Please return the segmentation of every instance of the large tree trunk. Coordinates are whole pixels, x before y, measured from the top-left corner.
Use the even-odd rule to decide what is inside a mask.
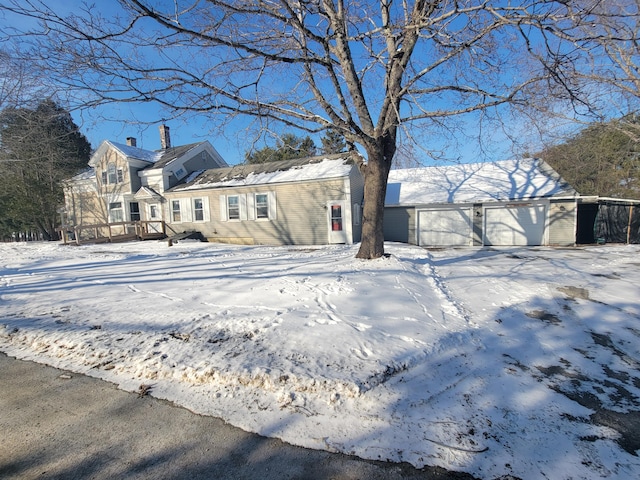
[[[382,142],[381,146],[367,150],[368,160],[364,170],[364,195],[363,216],[361,245],[356,257],[363,259],[375,259],[384,255],[384,206],[388,177],[395,149],[395,141],[387,137]]]

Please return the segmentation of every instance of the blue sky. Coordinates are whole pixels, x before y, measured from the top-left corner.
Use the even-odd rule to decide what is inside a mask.
[[[237,138],[238,131],[232,128],[225,130],[223,135],[216,129],[212,119],[205,117],[200,117],[169,119],[164,118],[161,108],[150,103],[141,105],[127,104],[104,105],[88,111],[76,111],[71,113],[75,122],[94,148],[98,147],[102,141],[107,140],[124,143],[127,137],[135,137],[138,147],[150,150],[160,149],[160,136],[158,127],[163,123],[170,127],[171,144],[175,146],[208,140],[229,164],[235,164],[244,162],[244,150]],[[110,118],[122,120],[104,120]]]
[[[72,111],[73,118],[95,149],[103,140],[111,140],[124,143],[127,137],[136,137],[138,147],[152,150],[160,148],[158,127],[162,122],[170,127],[172,144],[177,145],[205,140],[209,140],[229,164],[243,163],[245,152],[251,148],[256,135],[246,131],[250,119],[237,119],[230,123],[225,123],[225,118],[215,115],[191,116],[180,118],[170,118],[170,114],[164,111],[161,106],[150,102],[145,104],[125,103],[104,105],[90,109]],[[477,148],[473,148],[469,141],[461,141],[462,146],[455,149],[450,142],[437,135],[424,133],[425,143],[432,151],[440,152],[464,162],[478,161]],[[47,6],[61,16],[73,11],[77,13],[82,2],[78,0],[52,0],[45,2]],[[96,5],[100,13],[108,17],[116,15],[119,8],[116,2],[101,2]],[[428,151],[414,148],[417,159],[425,164],[430,162]],[[31,25],[28,20],[12,17],[10,21],[18,27],[26,28]],[[287,127],[279,127],[277,133],[291,132],[301,136],[307,136],[304,131],[296,131]],[[279,87],[288,91],[290,78],[278,79]],[[495,153],[495,159],[503,159],[511,155],[507,152]],[[379,101],[373,93],[371,102],[373,110]],[[472,130],[477,128],[473,121],[463,120]],[[493,149],[505,140],[495,137]],[[321,146],[320,136],[313,137],[317,147]],[[256,143],[255,148],[261,148],[265,143]],[[374,79],[374,85],[368,85],[369,90],[378,82]],[[155,55],[151,49],[144,52]],[[420,129],[416,128],[413,132],[418,133]],[[72,98],[76,103],[78,98]],[[272,145],[274,139],[269,139]]]
[[[75,121],[95,149],[105,139],[124,143],[127,137],[135,137],[139,147],[151,150],[160,148],[158,127],[162,122],[171,127],[172,145],[178,145],[209,140],[229,164],[242,163],[245,152],[251,148],[255,135],[246,132],[250,120],[238,119],[223,125],[224,117],[214,115],[192,116],[172,119],[158,104],[119,103],[100,106],[90,110],[79,110],[71,112]],[[486,151],[483,157],[479,155],[479,148],[473,140],[480,128],[479,114],[458,119],[461,130],[451,134],[451,138],[445,138],[441,132],[416,125],[411,135],[421,135],[417,143],[428,147],[431,152],[439,152],[444,156],[463,162],[485,160],[500,160],[511,158],[516,154],[509,149],[508,135],[519,138],[528,130],[524,120],[510,122],[507,127],[508,133],[498,128],[482,130]],[[78,0],[49,0],[46,5],[61,15],[78,9],[82,2]],[[379,101],[376,91],[380,78],[369,79],[366,93],[371,92],[371,107],[374,111]],[[118,10],[117,2],[105,1],[98,4],[99,12],[111,18]],[[435,95],[433,100],[424,108],[435,110],[439,102],[443,102],[445,111],[449,106],[450,97]],[[425,164],[431,163],[429,151],[417,147],[413,149],[417,160]],[[279,89],[290,95],[288,83],[292,78],[278,78],[274,91]],[[282,126],[276,132],[281,133],[291,132],[304,137],[306,133]],[[317,147],[321,145],[319,136],[314,136]],[[255,148],[261,148],[265,143],[256,143]],[[21,25],[17,27],[28,27],[28,21]],[[508,84],[510,79],[505,77],[504,81]],[[302,90],[293,94],[306,93]]]

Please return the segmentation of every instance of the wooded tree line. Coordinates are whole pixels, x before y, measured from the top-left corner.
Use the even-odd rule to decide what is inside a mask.
[[[508,127],[513,115],[541,122],[553,115],[596,119],[618,117],[639,111],[640,0],[521,0],[510,2],[487,0],[303,0],[174,0],[120,0],[116,3],[64,8],[38,0],[5,0],[0,7],[7,20],[0,29],[13,58],[24,62],[74,108],[92,108],[115,102],[153,103],[172,115],[207,115],[215,125],[233,124],[237,118],[252,119],[249,129],[258,133],[295,129],[312,135],[334,130],[364,156],[365,193],[360,258],[376,258],[384,254],[383,215],[387,178],[401,138],[429,151],[431,146],[472,139],[474,135],[460,136],[471,123],[477,132]]]
[[[322,148],[318,149],[310,136],[300,137],[292,133],[286,133],[277,139],[275,147],[267,146],[256,150],[252,150],[245,152],[245,162],[249,164],[255,164],[308,157],[324,154],[327,155],[346,152],[347,146],[345,139],[339,133],[329,129],[321,139]]]
[[[0,177],[2,184],[0,191],[0,238],[7,239],[20,232],[39,232],[46,240],[57,240],[60,217],[59,209],[64,205],[62,182],[87,167],[91,149],[89,142],[79,131],[68,112],[51,100],[43,100],[33,108],[8,107],[0,112]]]
[[[593,195],[609,197],[640,199],[640,144],[637,134],[640,124],[640,116],[636,114],[608,122],[592,124],[559,144],[551,145],[537,154],[546,161],[570,184],[582,195]]]

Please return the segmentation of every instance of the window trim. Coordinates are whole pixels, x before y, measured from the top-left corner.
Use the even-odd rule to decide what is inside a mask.
[[[205,201],[203,197],[197,197],[192,199],[191,203],[193,211],[193,222],[205,222],[207,219],[205,204]],[[196,202],[200,201],[200,208],[197,209]],[[202,218],[198,219],[198,213],[200,213]]]
[[[101,173],[101,179],[103,185],[114,185],[124,183],[124,171],[122,168],[118,168],[114,162],[109,162],[106,168]]]
[[[179,199],[175,199],[171,201],[171,223],[182,223],[182,212],[181,203]],[[177,209],[175,208],[177,205]]]
[[[139,221],[142,219],[140,207],[139,202],[129,202],[129,216],[131,221]],[[137,210],[138,211],[134,211],[134,205],[136,206]],[[136,217],[138,218],[133,218]]]
[[[248,203],[247,207],[249,219],[250,220],[262,222],[267,221],[271,221],[276,219],[276,195],[274,191],[260,192],[249,193],[247,199]],[[266,208],[266,216],[259,216],[258,212],[258,208]],[[260,205],[258,202],[258,196],[266,196],[266,201]]]
[[[123,206],[121,201],[117,202],[109,202],[109,223],[118,223],[124,221],[124,213]]]
[[[269,200],[269,194],[265,193],[254,193],[254,209],[255,219],[258,221],[270,220],[271,216],[270,212],[271,208],[271,203]],[[258,201],[258,197],[264,197],[264,201],[261,205]],[[261,216],[259,212],[260,207],[264,210],[264,214]]]
[[[353,218],[353,224],[359,226],[361,223],[361,218],[362,212],[361,205],[358,203],[354,203],[353,206],[353,214],[352,212]]]
[[[109,185],[116,184],[118,176],[117,175],[117,169],[115,163],[112,162],[107,165],[107,181]]]
[[[241,210],[240,195],[227,195],[226,198],[226,217],[228,221],[241,221]],[[236,205],[237,206],[233,207],[234,212],[233,217],[231,213],[232,209],[230,203],[231,198],[236,200]],[[237,208],[237,214],[235,211]]]
[[[227,221],[235,222],[244,221],[256,221],[255,193],[234,193],[230,195],[219,195],[219,209],[220,221],[226,222]],[[269,207],[269,218],[259,218],[260,221],[274,220],[276,216],[275,192],[267,192]],[[235,214],[232,219],[230,216],[229,199],[238,197],[239,218]],[[207,208],[206,203],[204,208]],[[207,215],[206,210],[204,215]]]
[[[344,209],[342,205],[336,202],[329,205],[330,211],[330,220],[331,230],[334,232],[342,232],[345,230],[344,226]]]
[[[184,166],[180,166],[173,172],[174,176],[179,180],[185,177],[187,173],[186,168],[185,170]]]

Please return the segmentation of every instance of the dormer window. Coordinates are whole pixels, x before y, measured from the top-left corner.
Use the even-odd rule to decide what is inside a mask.
[[[178,180],[182,179],[186,174],[187,173],[185,169],[186,168],[180,167],[176,170],[175,170],[174,174]]]

